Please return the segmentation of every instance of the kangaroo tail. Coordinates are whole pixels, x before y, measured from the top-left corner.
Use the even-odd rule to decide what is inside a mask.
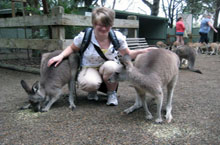
[[[190,70],[197,73],[203,74],[200,70],[196,69],[192,69],[194,70]]]

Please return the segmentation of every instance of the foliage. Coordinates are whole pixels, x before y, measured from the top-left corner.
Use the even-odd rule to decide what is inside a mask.
[[[194,16],[192,17],[198,18],[199,16],[204,14],[205,13],[212,13],[214,12],[213,8],[214,4],[213,6],[214,3],[213,2],[215,1],[211,0],[185,0],[185,1],[187,5],[184,7],[183,12],[184,13],[190,13]]]
[[[11,4],[10,0],[1,0],[0,3],[0,9],[6,9],[11,8]]]
[[[215,27],[217,25],[219,9],[220,9],[220,1],[218,0],[183,0],[185,1],[179,0],[162,0],[162,5],[163,11],[166,17],[169,19],[168,24],[171,29],[173,26],[174,21],[179,14],[186,13],[192,14],[194,19],[198,19],[201,16],[205,14],[210,13],[214,16],[214,22]]]
[[[220,7],[220,1],[218,0],[185,0],[186,4],[187,4],[185,8],[184,6],[183,12],[191,13],[196,20],[199,16],[200,16],[204,14],[210,13],[211,14],[214,16],[214,24],[215,28],[217,26],[218,18]]]
[[[78,13],[80,7],[84,7],[88,8],[93,6],[96,5],[98,0],[47,0],[50,11],[54,6],[62,6],[64,8],[64,12],[69,14],[74,13]]]
[[[25,8],[25,11],[30,13],[39,15],[43,15],[43,13],[38,6],[37,8],[36,8],[29,5],[28,4]]]
[[[67,13],[76,13],[79,11],[79,7],[84,7],[88,8],[97,5],[98,0],[44,0],[47,3],[49,11],[51,11],[52,8],[56,6],[60,6],[64,7],[64,12]],[[37,14],[41,15],[45,13],[42,11],[43,5],[43,0],[28,0],[27,0],[26,7],[26,11],[33,14]],[[11,0],[0,0],[0,9],[12,8],[11,7]],[[23,8],[22,3],[18,2],[16,2],[16,8]],[[101,0],[103,6],[105,4],[106,0]]]
[[[80,0],[72,0],[74,1],[70,0],[64,0],[66,1],[62,0],[58,0],[60,1],[54,0],[48,0],[49,9],[51,10],[53,7],[58,6],[62,6],[64,8],[64,12],[66,13],[70,13],[74,12],[81,3],[80,4]]]

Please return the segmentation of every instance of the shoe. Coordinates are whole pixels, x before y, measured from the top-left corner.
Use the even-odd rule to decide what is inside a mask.
[[[118,104],[117,96],[115,91],[110,91],[106,94],[108,95],[108,99],[106,104],[109,105],[117,106]]]
[[[97,96],[97,92],[89,92],[87,98],[89,100],[93,100],[98,101],[99,99],[98,94]]]

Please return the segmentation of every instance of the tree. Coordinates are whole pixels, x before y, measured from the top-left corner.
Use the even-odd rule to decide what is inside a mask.
[[[0,3],[0,9],[4,9],[11,8],[11,2],[8,0],[1,0]]]
[[[197,18],[202,15],[208,13],[210,13],[214,15],[214,26],[217,27],[218,18],[220,9],[220,1],[218,0],[185,0],[185,1],[187,5],[188,6],[184,7],[183,12],[187,12],[192,14],[194,18]]]
[[[220,1],[218,0],[216,0],[216,5],[214,6],[216,6],[214,18],[214,27],[220,27],[220,26],[217,26],[218,22],[219,15],[220,11]]]
[[[162,5],[163,11],[165,15],[166,18],[168,18],[168,26],[171,28],[173,28],[173,24],[175,19],[178,15],[178,14],[181,10],[183,6],[183,4],[182,0],[162,0]]]
[[[142,0],[142,2],[146,4],[151,10],[151,15],[156,16],[157,16],[159,12],[159,8],[160,0],[153,0],[153,4],[151,3],[147,0]]]
[[[204,13],[204,9],[203,4],[201,1],[202,0],[185,0],[186,4],[187,5],[183,8],[182,12],[184,13],[188,13],[192,14],[195,19],[196,19],[201,15]]]

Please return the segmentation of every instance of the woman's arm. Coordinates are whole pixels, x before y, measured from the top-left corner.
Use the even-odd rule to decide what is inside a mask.
[[[159,49],[156,47],[148,47],[150,48],[141,49],[137,49],[131,50],[128,48],[121,50],[119,50],[120,54],[123,55],[127,54],[132,58],[130,59],[135,59],[138,54],[144,53],[148,52],[153,49]]]
[[[69,46],[65,49],[58,55],[52,58],[48,61],[48,67],[49,67],[53,64],[55,63],[54,67],[55,65],[55,67],[59,65],[65,57],[69,56],[70,54],[74,52],[78,52],[79,50],[80,49],[73,44]]]
[[[185,32],[185,26],[183,22],[182,23],[182,27]]]
[[[211,22],[209,20],[208,25],[217,33],[218,32],[213,26]]]

